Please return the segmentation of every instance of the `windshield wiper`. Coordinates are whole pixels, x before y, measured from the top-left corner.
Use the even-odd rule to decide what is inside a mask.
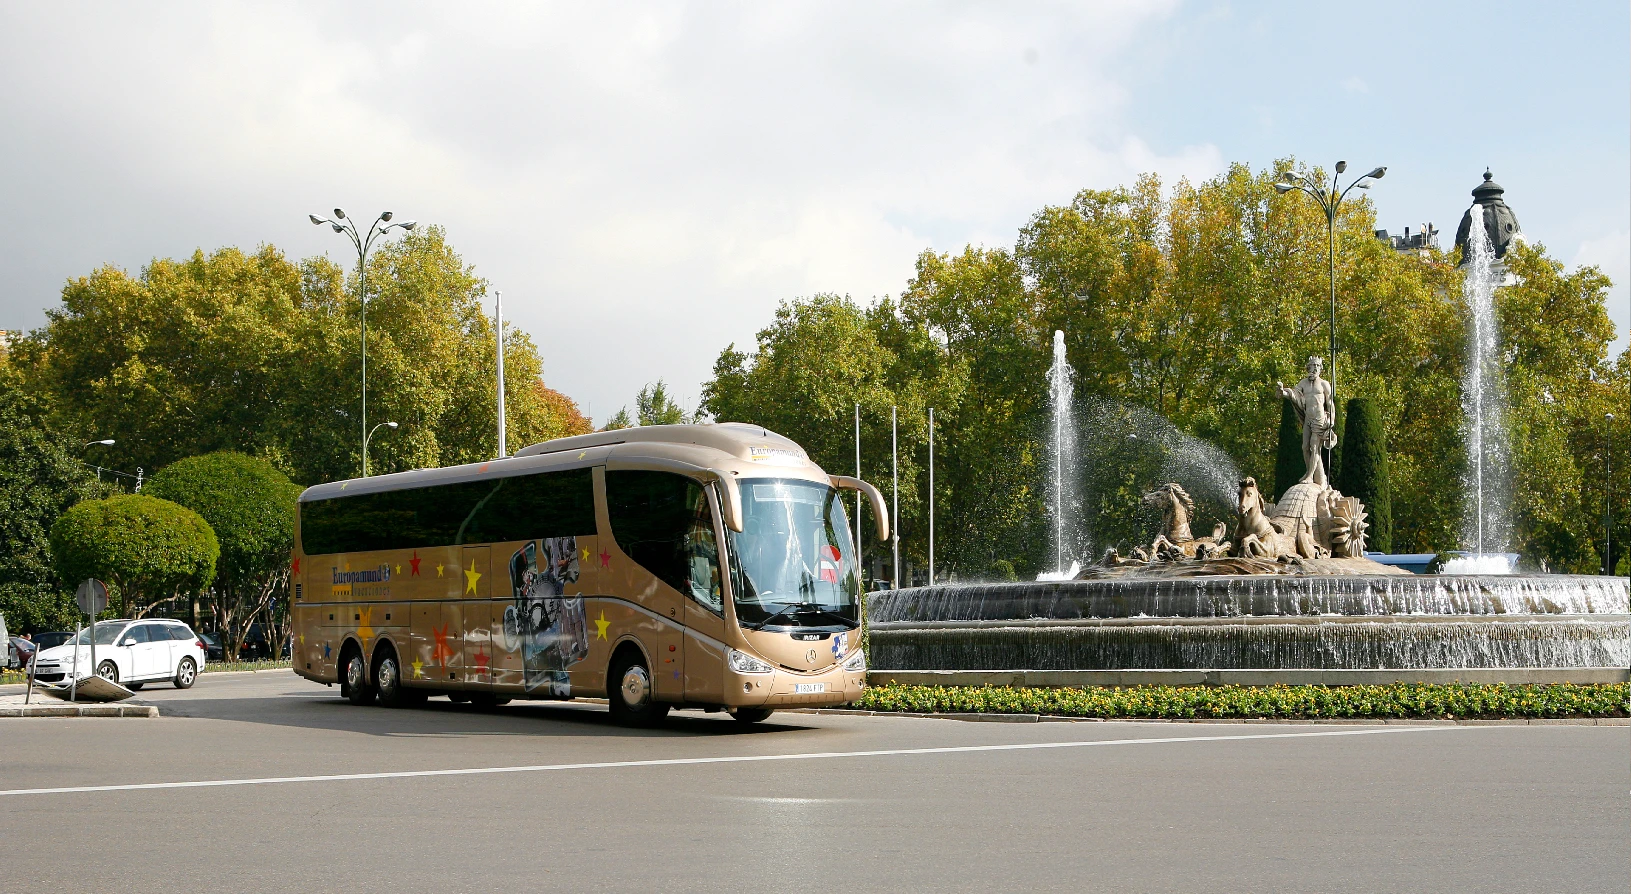
[[[792,620],[794,616],[807,616],[812,615],[825,616],[844,626],[851,628],[855,626],[854,622],[840,614],[822,608],[819,604],[811,602],[784,604],[778,603],[772,604],[780,606],[780,610],[753,626],[755,630],[762,629],[778,619]]]

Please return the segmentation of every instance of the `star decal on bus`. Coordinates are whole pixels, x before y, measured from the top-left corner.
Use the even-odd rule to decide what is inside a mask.
[[[417,679],[423,677],[423,670],[424,664],[420,659],[416,658],[411,665],[413,672],[413,677]]]
[[[453,652],[448,642],[449,636],[449,625],[445,624],[439,628],[433,628],[434,644],[432,656],[432,663],[445,666],[448,658],[452,656]]]
[[[418,557],[416,549],[409,563],[411,571],[411,576],[419,576],[420,572],[420,565],[421,559]]]
[[[478,647],[478,652],[473,656],[473,660],[476,666],[478,675],[487,675],[491,657]]]
[[[330,646],[328,642],[323,642],[323,656],[326,660],[330,655]]]
[[[371,626],[371,620],[372,608],[359,609],[359,620],[357,630],[357,634],[360,639],[372,638],[375,634]]]
[[[605,619],[604,610],[602,610],[599,617],[594,622],[597,630],[596,635],[596,639],[601,640],[607,639],[606,633],[610,623]]]
[[[296,575],[300,574],[300,559],[298,555],[293,557],[292,564],[292,573]]]
[[[465,569],[464,574],[467,581],[466,594],[479,595],[477,589],[477,583],[483,575],[474,569]]]
[[[610,560],[610,554],[603,549],[600,553],[599,556],[602,568],[609,568]]]
[[[444,565],[439,564],[436,566],[437,574],[439,578],[444,576]]]

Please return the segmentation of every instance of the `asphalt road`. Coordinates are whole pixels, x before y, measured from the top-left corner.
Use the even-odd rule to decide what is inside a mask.
[[[743,728],[724,715],[679,712],[659,731],[620,730],[594,705],[516,704],[482,713],[437,700],[417,711],[351,707],[330,690],[285,673],[204,676],[191,692],[154,688],[141,694],[166,715],[160,719],[5,719],[0,729],[0,892],[155,891],[748,891],[847,892],[885,890],[1621,892],[1631,889],[1629,727],[1473,727],[1108,723],[974,723],[935,719],[779,714],[758,728]],[[66,787],[104,787],[78,792],[22,791]]]

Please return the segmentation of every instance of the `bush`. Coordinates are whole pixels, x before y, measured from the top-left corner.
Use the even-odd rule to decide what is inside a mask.
[[[1576,685],[1438,684],[1404,684],[1341,686],[1181,687],[1165,686],[1070,688],[948,687],[889,684],[867,687],[858,706],[872,710],[929,713],[1000,713],[1136,719],[1235,718],[1248,719],[1625,717],[1631,684]]]
[[[1290,487],[1298,482],[1306,472],[1306,466],[1302,452],[1302,437],[1300,424],[1292,401],[1282,398],[1275,467],[1275,476],[1270,497],[1276,502]]]
[[[215,534],[201,515],[177,504],[145,495],[133,494],[79,503],[60,516],[51,528],[50,541],[57,577],[70,587],[87,578],[99,578],[110,587],[110,609],[120,604],[126,616],[140,616],[164,600],[195,593],[211,584],[221,549]]]
[[[1391,501],[1386,449],[1386,438],[1381,419],[1373,401],[1367,398],[1354,398],[1348,401],[1342,461],[1333,483],[1344,495],[1358,497],[1368,509],[1370,529],[1367,548],[1373,551],[1392,552]]]

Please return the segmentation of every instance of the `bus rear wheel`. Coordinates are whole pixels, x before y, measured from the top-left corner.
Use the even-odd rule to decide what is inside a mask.
[[[738,722],[746,724],[753,724],[761,722],[767,719],[774,713],[773,709],[761,708],[740,708],[732,713],[732,717]]]
[[[408,692],[402,684],[400,666],[397,656],[392,650],[387,650],[380,656],[375,669],[375,678],[379,703],[387,707],[404,707],[410,703]]]
[[[351,704],[359,706],[366,706],[375,702],[376,688],[367,678],[366,664],[360,652],[352,649],[344,665],[345,681],[344,691]]]
[[[659,724],[669,712],[670,705],[655,701],[650,674],[642,658],[630,650],[613,663],[608,679],[608,706],[614,721],[625,726],[650,727]]]

